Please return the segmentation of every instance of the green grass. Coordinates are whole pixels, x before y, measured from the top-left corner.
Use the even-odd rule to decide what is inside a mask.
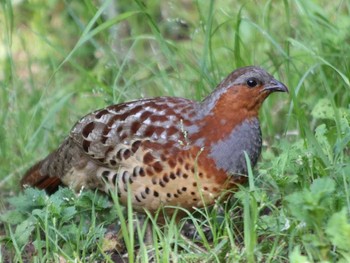
[[[114,261],[118,253],[109,247],[119,246],[124,248],[131,261],[147,262],[153,256],[157,262],[183,262],[350,262],[350,188],[350,103],[350,47],[349,43],[350,1],[289,1],[171,1],[98,1],[16,1],[2,0],[0,4],[0,203],[1,219],[0,232],[0,262],[11,258],[15,262],[58,262],[63,259],[70,262]],[[147,246],[141,242],[146,230],[143,225],[133,228],[134,214],[98,194],[85,191],[78,197],[65,188],[49,198],[40,191],[30,190],[20,195],[19,180],[27,168],[56,148],[77,120],[86,113],[109,104],[145,97],[164,95],[179,96],[200,100],[213,89],[218,82],[235,68],[250,64],[261,65],[289,87],[290,95],[274,94],[264,103],[260,116],[264,141],[264,147],[259,163],[249,175],[249,185],[240,187],[232,200],[197,212],[196,217],[188,213],[188,219],[197,230],[199,238],[195,240],[187,239],[178,233],[184,221],[178,223],[171,219],[163,226],[158,226],[152,218],[154,246]],[[114,238],[105,238],[111,227],[123,235],[125,244],[119,244]],[[208,239],[203,229],[209,229],[212,238]]]

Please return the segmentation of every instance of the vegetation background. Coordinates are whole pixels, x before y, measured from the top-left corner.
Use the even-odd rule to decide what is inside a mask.
[[[269,1],[223,0],[194,1],[186,0],[158,1],[125,0],[84,1],[0,0],[0,153],[0,262],[105,262],[130,261],[147,262],[152,259],[159,262],[350,262],[350,188],[350,124],[350,0],[300,0]],[[76,121],[86,113],[109,104],[145,97],[163,95],[178,96],[200,100],[214,88],[217,83],[235,68],[252,64],[261,66],[289,86],[290,94],[274,94],[265,102],[260,114],[264,141],[262,157],[250,178],[249,185],[242,187],[230,202],[200,211],[201,220],[189,215],[189,220],[198,232],[194,240],[179,234],[181,226],[171,220],[162,228],[155,226],[153,233],[154,243],[151,247],[134,237],[133,232],[141,241],[145,231],[144,227],[132,228],[132,213],[121,209],[116,201],[111,202],[96,193],[85,192],[78,196],[65,189],[50,197],[39,191],[29,190],[20,194],[19,179],[30,166],[56,148]],[[111,224],[120,227],[125,243],[121,244],[110,231]]]

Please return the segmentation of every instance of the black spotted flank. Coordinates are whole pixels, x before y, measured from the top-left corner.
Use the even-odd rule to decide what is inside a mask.
[[[171,172],[170,174],[170,178],[173,180],[177,179],[176,178],[176,176],[174,172]]]
[[[147,186],[145,189],[145,193],[148,194],[150,194],[150,190]]]
[[[135,198],[137,202],[141,202],[141,201],[137,195],[135,195]]]
[[[141,167],[140,166],[139,174],[142,178],[143,177],[146,175],[144,169]]]
[[[116,157],[116,159],[120,161],[122,160],[122,149],[121,149],[117,152]]]
[[[136,141],[132,143],[131,148],[132,152],[135,153],[139,148],[141,144],[141,141]]]
[[[139,174],[139,169],[141,169],[137,166],[136,166],[133,171],[132,175],[133,177],[137,177]]]
[[[144,199],[146,199],[146,196],[144,192],[141,192],[141,197]]]
[[[145,175],[144,169],[142,167],[138,166],[136,166],[133,171],[133,177],[137,177],[138,176],[144,177]]]
[[[155,190],[153,194],[154,196],[155,197],[159,197],[159,193],[156,191]]]
[[[88,153],[89,151],[89,149],[91,142],[87,140],[83,140],[82,146],[84,151]]]
[[[128,149],[126,149],[123,153],[123,157],[126,161],[131,155],[131,151]]]
[[[112,181],[115,185],[118,177],[118,175],[116,172],[113,176],[113,177]]]
[[[106,170],[102,172],[102,176],[106,179],[108,179],[108,177],[110,173],[110,171]]]
[[[166,175],[163,176],[163,181],[166,183],[170,182],[169,181],[169,177]]]
[[[100,162],[103,163],[105,162],[105,158],[100,158],[96,160]]]
[[[127,181],[127,178],[129,175],[127,171],[124,171],[122,175],[122,181],[125,185]]]
[[[179,177],[183,176],[182,175],[181,169],[179,167],[176,172],[176,175]]]

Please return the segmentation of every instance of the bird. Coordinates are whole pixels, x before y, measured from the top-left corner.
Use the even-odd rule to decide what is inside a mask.
[[[253,168],[257,162],[262,149],[262,137],[258,114],[263,102],[273,92],[288,92],[288,88],[259,66],[246,66],[235,70],[222,80],[212,92],[200,102],[178,97],[164,97],[146,98],[109,106],[90,113],[80,119],[74,126],[58,148],[28,170],[20,181],[22,187],[35,187],[53,193],[61,186],[67,186],[78,192],[82,189],[96,189],[109,194],[114,193],[122,205],[128,205],[128,195],[134,211],[155,213],[165,206],[178,207],[190,210],[213,204],[225,192],[236,188],[247,181],[247,171],[246,154]]]

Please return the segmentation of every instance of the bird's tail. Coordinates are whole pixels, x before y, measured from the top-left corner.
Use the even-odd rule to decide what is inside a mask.
[[[22,188],[33,187],[41,189],[44,189],[47,193],[51,194],[58,190],[59,185],[63,185],[61,180],[57,177],[53,176],[49,176],[48,174],[43,173],[43,169],[41,169],[45,159],[41,161],[40,161],[33,166],[28,170],[20,181]]]

